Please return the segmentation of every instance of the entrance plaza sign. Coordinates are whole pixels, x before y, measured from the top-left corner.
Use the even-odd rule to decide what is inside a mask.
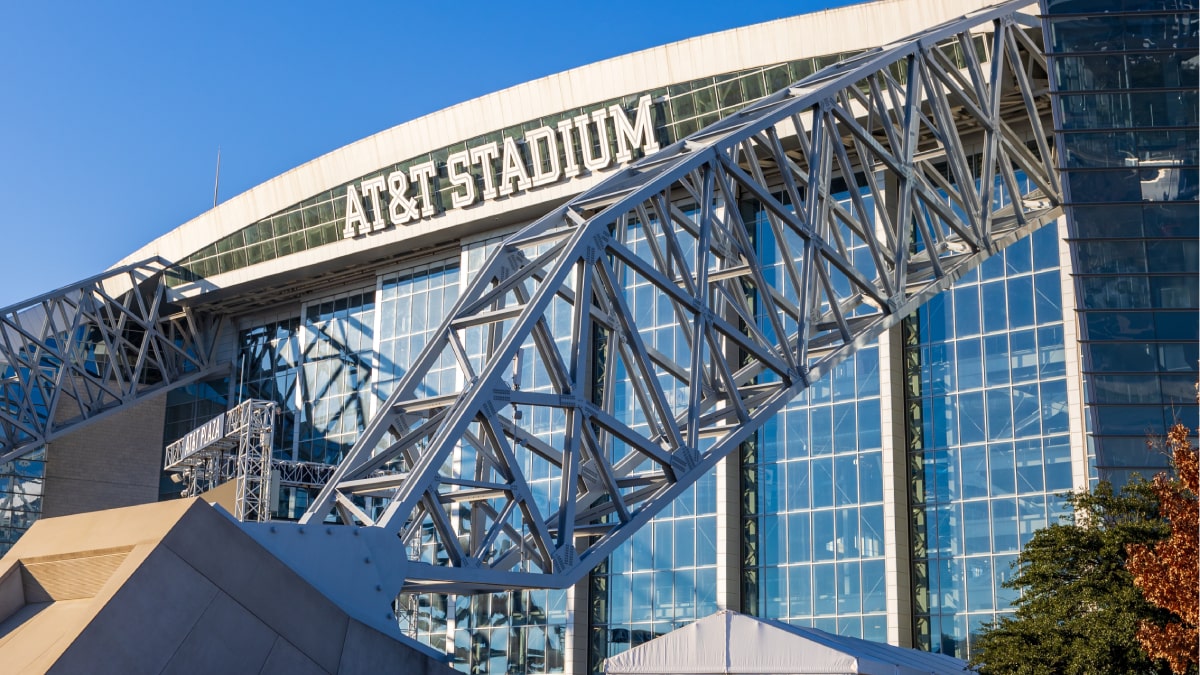
[[[653,133],[650,96],[644,95],[639,98],[633,123],[625,110],[617,104],[561,120],[554,127],[543,126],[525,133],[521,140],[506,135],[501,142],[490,142],[450,154],[441,166],[431,160],[383,175],[375,176],[347,186],[343,237],[352,238],[432,217],[445,208],[433,199],[435,178],[443,174],[456,189],[450,192],[450,208],[458,209],[556,183],[578,176],[582,171],[593,172],[604,170],[615,162],[623,164],[632,161],[636,152],[651,153],[660,149]]]

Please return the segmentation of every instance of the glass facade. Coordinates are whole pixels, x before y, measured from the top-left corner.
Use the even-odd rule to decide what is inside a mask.
[[[40,448],[19,458],[0,465],[0,556],[7,552],[22,534],[41,516],[46,471],[45,448]]]
[[[659,515],[618,548],[591,577],[589,667],[593,672],[600,667],[601,660],[717,611],[716,590],[717,556],[716,538],[717,522],[716,477],[710,473],[690,488]],[[659,294],[653,293],[648,280],[626,268],[618,267],[619,279],[646,345],[674,359],[688,352],[687,342],[671,305]],[[623,422],[642,432],[647,425],[624,369],[624,361],[617,362],[613,394]],[[650,257],[652,253],[644,231],[637,222],[631,222],[624,233],[624,243],[638,256]],[[687,405],[686,391],[678,380],[664,376],[666,400],[677,412]],[[695,241],[676,227],[686,260],[694,260]]]
[[[1123,482],[1133,471],[1148,475],[1165,466],[1166,457],[1146,447],[1147,436],[1161,436],[1176,420],[1195,428],[1198,420],[1195,389],[1200,361],[1200,291],[1197,124],[1198,5],[1192,0],[1046,0],[1042,3],[1053,75],[1062,174],[1068,199],[1081,344],[1092,447],[1100,476]]]
[[[1020,549],[1037,529],[1057,520],[1063,512],[1063,494],[1074,487],[1067,401],[1067,371],[1057,228],[1050,224],[994,256],[923,307],[903,325],[909,498],[911,524],[915,643],[919,648],[965,657],[971,635],[1011,607],[1015,594],[1004,587]]]

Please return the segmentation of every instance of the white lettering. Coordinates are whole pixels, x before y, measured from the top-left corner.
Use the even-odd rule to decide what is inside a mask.
[[[494,168],[492,162],[499,156],[498,143],[492,142],[487,144],[473,148],[469,150],[472,163],[480,164],[484,187],[482,194],[483,200],[492,200],[496,198],[497,194],[494,182]]]
[[[360,186],[362,191],[363,196],[370,200],[373,216],[372,223],[372,229],[376,231],[384,229],[387,225],[382,213],[382,201],[379,194],[384,190],[385,182],[383,177],[379,176],[374,178],[362,181]]]
[[[610,150],[608,142],[605,120],[607,115],[604,108],[591,112],[591,122],[595,130],[595,136],[592,136],[587,115],[581,115],[574,118],[575,125],[580,134],[580,141],[584,166],[589,171],[595,172],[606,168],[611,162]]]
[[[369,233],[369,225],[357,189],[351,184],[347,186],[345,203],[346,209],[346,218],[343,233],[344,238],[351,238]]]
[[[568,118],[558,122],[557,127],[560,136],[562,140],[564,153],[564,177],[569,178],[578,176],[580,169],[575,154],[575,145],[572,132],[573,124],[572,119]]]
[[[543,126],[527,132],[523,139],[507,137],[449,154],[445,161],[445,174],[453,188],[449,192],[450,208],[459,209],[469,207],[479,201],[490,201],[579,176],[583,171],[600,172],[614,164],[631,162],[638,153],[648,154],[659,150],[660,146],[654,136],[653,101],[649,95],[641,95],[633,115],[617,104],[555,122],[554,126]],[[441,166],[430,160],[401,171],[366,179],[346,187],[344,238],[352,238],[384,229],[389,225],[400,225],[432,217],[438,212],[433,185]]]
[[[508,196],[514,192],[511,184],[513,180],[517,181],[516,192],[527,190],[531,187],[531,180],[526,170],[523,156],[520,151],[515,140],[510,137],[505,137],[502,164],[502,171],[499,192],[500,196]]]
[[[409,172],[410,181],[418,185],[422,203],[421,218],[427,218],[433,216],[436,211],[431,197],[432,187],[432,179],[437,173],[435,164],[430,161],[410,167]]]
[[[389,215],[391,223],[398,226],[420,218],[415,199],[406,198],[409,183],[407,175],[402,171],[396,171],[389,174],[387,179],[389,191]]]
[[[550,184],[559,180],[560,168],[558,149],[554,129],[544,126],[527,133],[525,137],[526,145],[530,152],[532,167],[532,186],[539,187]],[[545,168],[548,160],[549,167]],[[543,144],[546,150],[543,153]]]
[[[659,150],[659,144],[653,139],[653,128],[650,109],[651,103],[651,98],[645,95],[639,98],[635,119],[635,123],[631,126],[627,115],[619,105],[613,105],[609,107],[609,113],[613,120],[615,135],[617,143],[616,161],[620,163],[627,163],[631,161],[633,150],[641,147],[646,155]]]
[[[469,151],[463,151],[451,154],[447,157],[447,170],[449,179],[452,184],[463,188],[462,192],[455,191],[451,193],[452,208],[463,208],[473,203],[476,196],[475,190],[474,177],[469,173],[470,159]]]

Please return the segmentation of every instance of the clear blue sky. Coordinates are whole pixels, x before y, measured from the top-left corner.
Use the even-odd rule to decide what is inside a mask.
[[[221,146],[221,201],[319,155],[413,118],[511,85],[617,55],[715,31],[852,3],[848,0],[760,0],[744,3],[690,1],[530,2],[250,2],[246,1],[112,2],[8,2],[0,8],[0,308],[100,272],[149,241],[211,207],[217,146]]]

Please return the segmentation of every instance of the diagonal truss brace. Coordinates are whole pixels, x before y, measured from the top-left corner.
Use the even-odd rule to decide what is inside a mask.
[[[243,527],[337,599],[364,606],[403,590],[465,593],[518,588],[563,587],[576,581],[743,442],[801,391],[994,253],[1058,216],[1061,197],[1050,148],[1048,87],[1036,19],[1020,13],[1021,4],[1007,2],[829,67],[631,166],[502,242],[491,254],[299,524]],[[371,551],[375,573],[356,582],[351,551]],[[458,374],[453,390],[438,390],[447,366]]]
[[[152,260],[120,267],[0,311],[0,464],[14,459],[138,399],[201,379],[214,371],[213,349],[220,322],[171,302],[166,280],[167,268],[161,261]]]

